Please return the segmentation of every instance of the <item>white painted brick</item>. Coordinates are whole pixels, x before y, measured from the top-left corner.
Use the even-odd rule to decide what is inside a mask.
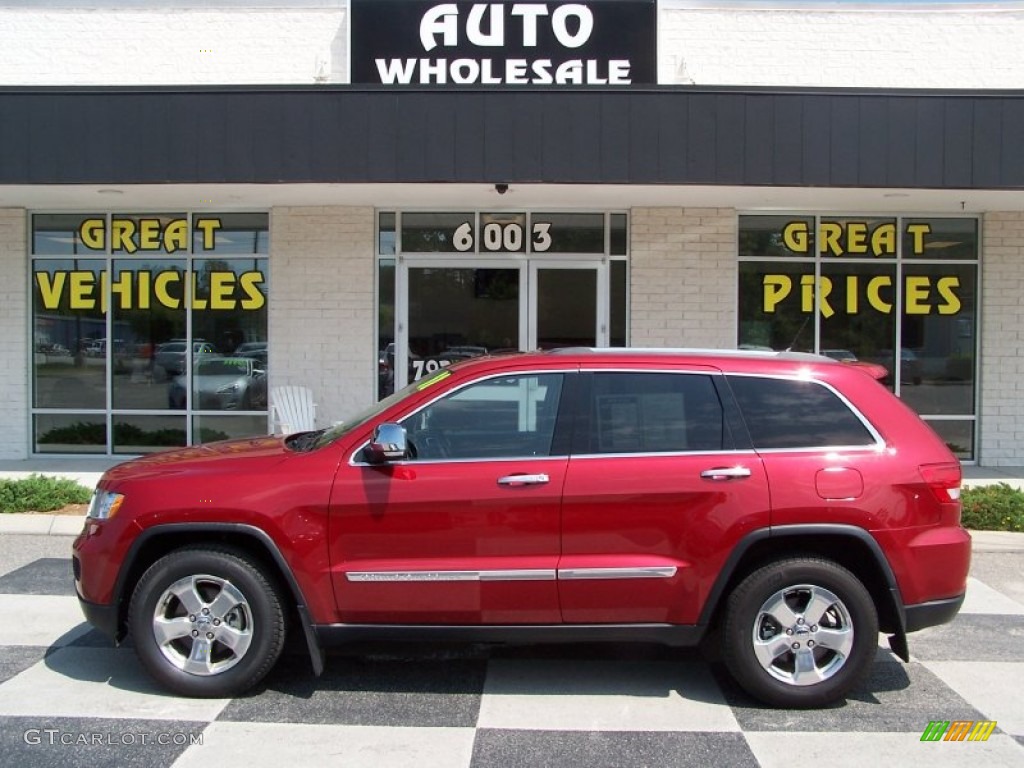
[[[631,343],[635,346],[677,346],[734,347],[736,322],[734,281],[737,273],[735,250],[737,218],[735,212],[730,209],[636,208],[631,213],[632,234],[631,251]],[[727,250],[719,250],[717,240],[727,237],[731,244]]]
[[[1020,375],[1022,366],[1020,351],[1024,335],[1020,318],[1020,298],[1024,293],[1024,239],[1018,233],[1017,227],[1024,219],[1020,211],[986,213],[983,223],[981,330],[981,423],[978,459],[980,464],[990,466],[1019,466],[1024,464],[1024,378]],[[991,242],[999,242],[999,246],[990,247]]]
[[[27,298],[27,273],[26,212],[21,209],[0,209],[0,317],[4,331],[0,338],[0,388],[3,392],[4,406],[0,411],[0,433],[5,437],[0,443],[0,459],[25,459],[29,452],[29,386],[27,361],[29,356],[28,339],[29,308]]]
[[[310,208],[274,208],[271,214],[271,298],[269,306],[270,385],[297,384],[312,387],[318,404],[318,423],[323,426],[349,417],[371,403],[375,397],[376,353],[374,349],[374,209],[365,207],[318,207]]]
[[[348,82],[347,8],[264,8],[226,9],[174,8],[170,2],[147,8],[0,8],[0,83],[11,85],[63,84],[67,85],[178,84],[314,84],[319,61],[328,82]]]

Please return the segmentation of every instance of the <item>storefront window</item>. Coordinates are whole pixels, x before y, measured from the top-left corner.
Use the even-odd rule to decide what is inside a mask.
[[[605,212],[484,211],[461,212],[383,211],[377,213],[377,393],[382,398],[407,381],[417,380],[461,359],[479,355],[568,346],[625,346],[628,341],[628,214]]]
[[[33,362],[34,451],[41,453],[80,452],[134,454],[233,436],[264,434],[267,430],[267,215],[263,213],[197,214],[33,214],[32,219],[33,315],[36,341]],[[207,411],[232,413],[209,429],[188,417]]]
[[[743,347],[814,351],[847,362],[868,362],[882,365],[889,372],[884,382],[928,421],[962,459],[974,458],[978,232],[976,218],[751,216],[740,216],[739,346]]]

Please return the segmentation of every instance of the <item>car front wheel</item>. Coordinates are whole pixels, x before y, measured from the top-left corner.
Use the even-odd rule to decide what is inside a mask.
[[[154,563],[145,573],[133,591],[129,611],[129,627],[141,664],[155,679],[176,693],[197,697],[228,697],[240,694],[262,680],[281,654],[285,635],[285,617],[281,598],[273,579],[239,551],[215,548],[191,548],[173,551]]]
[[[763,567],[746,577],[728,598],[723,634],[725,664],[739,685],[758,700],[780,707],[802,708],[823,706],[843,698],[863,677],[874,657],[878,633],[877,611],[868,591],[851,572],[831,561],[799,558],[781,561]]]

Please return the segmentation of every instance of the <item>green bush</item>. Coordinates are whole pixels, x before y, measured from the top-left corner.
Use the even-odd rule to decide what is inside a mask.
[[[1024,532],[1024,491],[1012,487],[1004,482],[994,485],[988,485],[965,488],[962,492],[963,513],[962,520],[964,527],[977,530]]]
[[[33,474],[26,478],[18,480],[0,480],[0,513],[29,512],[47,512],[57,510],[67,505],[87,503],[91,496],[91,491],[71,479],[50,477]]]

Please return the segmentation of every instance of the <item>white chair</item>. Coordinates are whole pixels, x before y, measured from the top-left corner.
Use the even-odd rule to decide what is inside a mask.
[[[270,403],[275,433],[290,434],[307,431],[315,430],[315,420],[316,404],[313,400],[313,391],[309,388],[300,386],[286,385],[271,388],[270,397]]]

